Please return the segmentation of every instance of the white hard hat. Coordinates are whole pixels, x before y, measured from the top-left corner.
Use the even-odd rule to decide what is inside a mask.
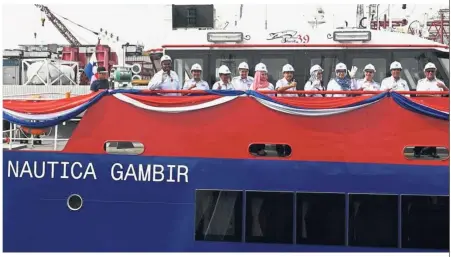
[[[390,66],[390,70],[397,69],[402,69],[402,67],[400,63],[396,61],[394,62],[392,62]]]
[[[202,71],[202,68],[199,64],[195,63],[197,64],[193,64],[190,71],[197,70],[198,71]]]
[[[171,57],[167,55],[163,55],[160,60],[160,64],[161,63],[164,61],[171,61],[172,63],[172,61]]]
[[[294,72],[294,69],[292,65],[288,64],[287,64],[283,66],[282,71],[283,72]]]
[[[230,70],[229,69],[226,65],[222,65],[218,70],[218,73],[221,74],[231,74]]]
[[[239,64],[238,69],[244,69],[249,70],[249,67],[247,63],[245,62],[243,62]]]
[[[375,65],[369,64],[368,64],[364,67],[364,71],[371,70],[374,72],[376,72],[376,70],[374,66]]]
[[[427,69],[435,69],[436,71],[436,67],[434,63],[433,63],[430,62],[426,64],[424,68],[425,72]]]
[[[345,71],[347,70],[347,66],[343,63],[338,63],[335,68],[335,71],[340,70],[345,70]]]
[[[316,71],[323,71],[323,70],[320,65],[315,65],[313,66],[312,66],[310,70],[310,74],[311,74]]]
[[[265,64],[261,63],[258,63],[255,67],[255,72],[259,71],[268,72],[268,71]]]

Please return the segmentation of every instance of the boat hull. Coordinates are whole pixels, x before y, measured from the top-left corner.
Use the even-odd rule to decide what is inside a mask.
[[[449,166],[443,166],[295,161],[267,160],[123,156],[107,155],[6,151],[4,155],[3,171],[4,195],[4,236],[3,243],[5,252],[78,252],[121,251],[134,252],[148,251],[177,252],[183,251],[250,252],[309,252],[422,251],[417,249],[303,245],[299,244],[273,244],[238,242],[208,242],[195,240],[196,190],[209,189],[251,191],[326,192],[388,194],[449,195]],[[79,194],[83,199],[83,207],[77,211],[71,211],[67,206],[67,197],[72,194]]]

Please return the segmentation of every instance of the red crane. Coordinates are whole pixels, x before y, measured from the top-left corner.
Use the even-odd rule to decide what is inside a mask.
[[[35,4],[35,6],[41,10],[48,18],[57,29],[66,39],[72,46],[80,46],[82,45],[79,41],[67,28],[49,9],[49,8],[43,5]],[[44,22],[45,20],[46,19],[41,20]]]
[[[449,9],[441,9],[438,13],[438,17],[435,17],[427,22],[427,24],[429,35],[428,39],[444,44],[449,44],[450,42],[449,25],[450,27]]]

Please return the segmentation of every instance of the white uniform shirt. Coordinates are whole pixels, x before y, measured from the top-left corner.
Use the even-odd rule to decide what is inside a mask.
[[[396,81],[393,77],[393,75],[382,80],[380,90],[383,91],[391,89],[391,90],[396,91],[410,91],[410,90],[406,81],[401,78],[400,78],[397,80]],[[410,97],[410,95],[404,95],[402,96],[409,97]]]
[[[234,86],[230,83],[225,84],[221,79],[220,81],[218,81],[214,84],[212,88],[213,90],[235,90]],[[219,86],[221,86],[221,88],[219,89]]]
[[[326,91],[344,91],[342,88],[335,79],[331,79],[328,84],[327,87]],[[350,91],[351,90],[356,90],[357,88],[357,84],[355,79],[351,79]],[[345,94],[327,94],[326,97],[347,97],[347,95]]]
[[[250,76],[246,76],[248,77],[244,79],[241,78],[241,76],[237,76],[232,79],[232,83],[235,89],[236,90],[240,90],[245,91],[249,90],[250,86],[253,84],[254,80],[254,78]]]
[[[276,90],[278,90],[278,89],[289,85],[288,81],[284,78],[279,80],[278,80],[276,84]],[[277,93],[278,97],[298,97],[298,94],[289,94]],[[295,88],[291,88],[283,92],[295,91],[298,90],[294,87]]]
[[[184,87],[183,85],[183,90],[187,90],[194,84],[196,84],[196,87],[195,87],[190,90],[208,90],[210,89],[208,83],[206,81],[202,80],[201,80],[197,82],[193,78],[185,82]]]
[[[440,82],[444,84],[443,81],[439,80],[436,78],[432,79],[434,80],[429,80],[426,78],[422,78],[424,79],[420,79],[417,84],[416,91],[443,91],[443,88],[438,87],[437,83]],[[431,96],[436,96],[440,97],[442,95],[428,95]],[[422,96],[424,96],[423,94]]]
[[[368,81],[365,79],[359,79],[358,81],[357,79],[356,88],[358,90],[363,89],[363,91],[378,91],[380,90],[380,86],[379,83],[375,82],[374,80],[370,81]],[[362,96],[375,95],[373,94],[363,94]]]
[[[396,81],[393,77],[393,75],[382,80],[380,90],[384,91],[390,89],[396,91],[408,91],[410,90],[406,81],[401,78],[400,78],[397,80]]]
[[[321,82],[322,81],[316,80],[312,83],[311,81],[307,81],[304,86],[304,90],[307,91],[324,91],[324,89],[322,85],[321,86]],[[321,94],[304,94],[308,97],[323,97],[323,95]]]
[[[271,83],[269,83],[268,87],[265,88],[261,88],[256,91],[274,91],[275,89],[273,84]],[[264,95],[271,96],[275,96],[275,94],[266,94]],[[252,86],[248,89],[251,90],[255,90]]]
[[[444,84],[443,81],[439,80],[436,78],[432,80],[428,80],[427,78],[422,78],[424,79],[420,79],[417,84],[416,91],[443,91],[443,89],[439,87],[438,87],[437,83],[439,82]]]
[[[181,90],[181,87],[180,82],[178,76],[175,72],[171,70],[169,77],[167,73],[162,70],[161,70],[155,74],[149,82],[148,85],[148,89],[151,90]],[[172,96],[177,96],[181,94],[179,93],[167,93],[163,95]]]

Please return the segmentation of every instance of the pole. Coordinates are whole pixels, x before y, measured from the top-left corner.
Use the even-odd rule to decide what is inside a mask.
[[[388,14],[389,26],[389,30],[393,29],[392,28],[392,21],[390,11],[390,6],[391,6],[389,3],[388,8]]]
[[[440,30],[441,42],[439,42],[443,44],[444,42],[444,14],[445,13],[441,12],[441,19]]]
[[[268,24],[267,19],[267,4],[265,4],[265,30],[269,29],[267,27],[267,22]]]
[[[377,22],[377,27],[376,25],[377,30],[380,30],[380,26],[379,15],[379,5],[381,4],[377,4],[376,10]]]
[[[58,142],[58,125],[56,125],[54,131],[55,135],[54,140],[54,148],[55,152],[57,150]]]

